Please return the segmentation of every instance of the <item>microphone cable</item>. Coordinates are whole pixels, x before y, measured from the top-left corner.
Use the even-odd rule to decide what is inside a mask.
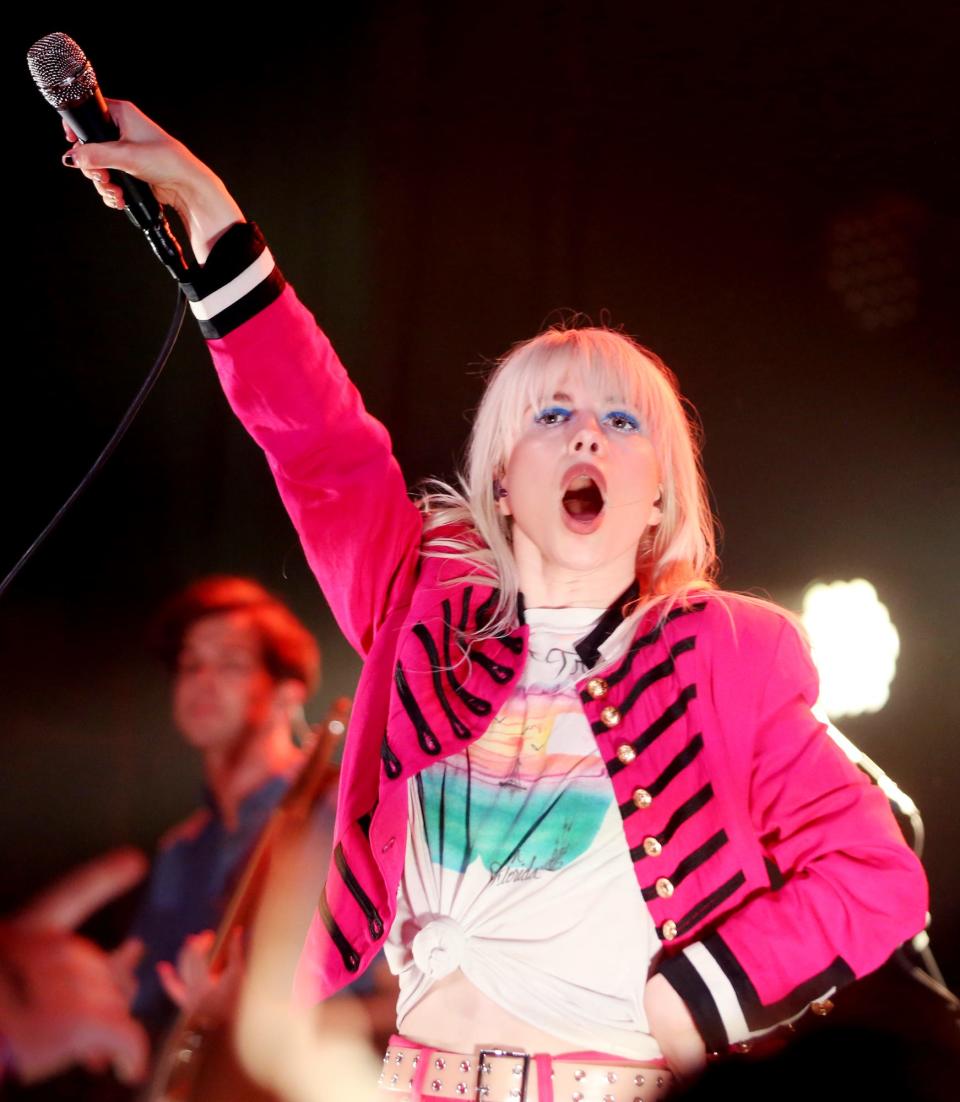
[[[149,372],[111,437],[83,478],[0,583],[0,599],[25,565],[108,461],[127,432],[159,378],[175,345],[181,330],[187,307],[187,299],[178,286],[175,308],[162,346]]]

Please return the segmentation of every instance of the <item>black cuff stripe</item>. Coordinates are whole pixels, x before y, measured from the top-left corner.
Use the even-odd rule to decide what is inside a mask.
[[[825,969],[804,981],[776,1002],[763,1005],[752,982],[720,934],[716,933],[704,939],[703,943],[732,984],[743,1011],[748,1026],[751,1030],[768,1028],[802,1011],[811,1001],[830,989],[845,986],[856,978],[854,972],[841,957],[836,957]]]
[[[685,1003],[705,1043],[708,1052],[724,1051],[729,1045],[728,1036],[720,1012],[706,983],[684,954],[680,953],[676,956],[664,958],[656,972],[663,975]]]
[[[216,242],[203,266],[195,269],[192,283],[180,283],[186,298],[192,302],[201,301],[227,284],[247,269],[266,249],[266,241],[256,223],[234,223]]]
[[[287,284],[279,268],[275,266],[269,276],[243,297],[207,321],[200,320],[199,324],[202,336],[208,340],[217,339],[225,336],[259,313],[278,298]]]

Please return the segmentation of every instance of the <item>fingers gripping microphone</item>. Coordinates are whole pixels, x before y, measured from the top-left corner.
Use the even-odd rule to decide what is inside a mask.
[[[27,63],[35,83],[47,102],[57,110],[83,142],[117,141],[120,137],[119,129],[111,118],[92,67],[81,49],[69,36],[55,32],[39,40],[28,50]],[[182,281],[189,279],[191,269],[170,229],[164,211],[148,184],[125,173],[110,169],[111,180],[122,188],[128,218],[142,230],[156,255],[175,279]]]

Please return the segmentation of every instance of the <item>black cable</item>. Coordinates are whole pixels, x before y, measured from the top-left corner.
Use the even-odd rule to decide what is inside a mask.
[[[124,436],[155,385],[173,349],[180,332],[186,311],[187,301],[178,286],[175,310],[159,353],[150,371],[113,434],[87,473],[45,527],[34,540],[0,584],[0,598],[4,594],[24,566],[109,459]]]

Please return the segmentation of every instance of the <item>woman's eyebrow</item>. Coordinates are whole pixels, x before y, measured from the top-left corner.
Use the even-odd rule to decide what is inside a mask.
[[[632,406],[634,404],[622,395],[609,395],[604,398],[604,404]],[[558,391],[552,395],[550,400],[555,401],[565,401],[569,402],[573,401],[572,396],[563,391]]]

